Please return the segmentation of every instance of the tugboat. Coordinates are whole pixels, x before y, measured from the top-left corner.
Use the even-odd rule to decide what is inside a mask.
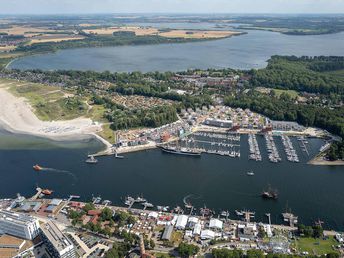
[[[33,166],[33,169],[38,172],[41,171],[42,171],[43,168],[41,167],[37,164]]]
[[[48,189],[44,189],[43,191],[42,189],[42,194],[46,195],[50,195],[54,192],[53,191]]]
[[[269,185],[269,187],[267,191],[263,191],[261,194],[261,197],[265,199],[270,199],[277,200],[278,198],[278,194],[277,190],[273,190]]]
[[[94,164],[98,163],[98,160],[93,157],[95,156],[92,155],[90,156],[89,157],[85,162],[89,164]]]

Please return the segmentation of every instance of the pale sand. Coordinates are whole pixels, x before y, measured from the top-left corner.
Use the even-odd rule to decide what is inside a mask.
[[[102,130],[101,125],[95,125],[90,118],[79,118],[67,121],[54,121],[48,122],[39,120],[33,112],[32,108],[24,98],[18,98],[13,95],[3,88],[0,88],[0,124],[8,131],[16,133],[28,134],[52,139],[55,140],[67,140],[83,138],[88,135],[95,135],[95,133]]]

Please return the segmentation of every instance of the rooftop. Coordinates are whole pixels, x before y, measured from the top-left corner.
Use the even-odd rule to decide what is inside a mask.
[[[36,219],[31,216],[23,214],[16,213],[2,210],[0,210],[0,221],[4,221],[13,222],[13,223],[27,225],[27,224],[32,223],[36,221]]]
[[[70,240],[64,235],[54,222],[50,221],[48,221],[45,225],[41,227],[42,230],[45,235],[51,243],[55,248],[57,250],[60,252],[71,246],[72,246],[72,244]]]

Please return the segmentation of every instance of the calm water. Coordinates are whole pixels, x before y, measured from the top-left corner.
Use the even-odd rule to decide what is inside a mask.
[[[344,55],[344,50],[343,46],[344,38],[344,33],[326,35],[310,36],[290,36],[277,33],[258,31],[248,31],[247,35],[238,36],[221,40],[181,44],[171,44],[140,46],[130,46],[80,49],[63,50],[56,53],[25,57],[14,61],[9,68],[29,69],[36,68],[47,70],[60,69],[91,70],[102,71],[108,70],[111,71],[179,71],[191,68],[220,68],[227,67],[245,69],[261,67],[266,66],[266,61],[272,55],[278,54],[283,55]]]
[[[311,166],[304,163],[308,159],[297,146],[297,140],[293,140],[301,159],[303,163],[295,164],[284,161],[279,164],[273,164],[267,161],[267,155],[265,149],[265,142],[262,136],[258,138],[264,161],[260,163],[247,160],[247,136],[242,137],[241,144],[241,159],[235,159],[210,155],[204,155],[200,158],[180,157],[162,153],[158,150],[129,154],[122,160],[106,157],[100,158],[98,165],[91,166],[84,163],[86,154],[101,149],[99,143],[93,140],[86,140],[80,143],[56,143],[36,138],[6,135],[1,137],[1,143],[5,138],[9,141],[16,139],[16,144],[9,149],[7,144],[0,144],[0,160],[1,164],[0,173],[0,197],[13,197],[18,192],[28,196],[32,195],[37,184],[42,187],[46,187],[55,190],[54,197],[66,197],[70,194],[77,194],[82,196],[84,200],[90,199],[93,195],[100,195],[104,199],[112,200],[116,204],[121,204],[120,198],[128,194],[135,196],[142,194],[151,202],[156,205],[182,205],[182,198],[190,194],[194,194],[193,204],[199,207],[206,205],[216,210],[229,209],[233,218],[234,210],[247,208],[256,211],[258,220],[265,220],[264,213],[271,211],[273,222],[281,222],[280,214],[285,208],[287,203],[303,222],[310,223],[319,218],[326,221],[328,227],[344,230],[344,209],[343,200],[344,190],[343,186],[344,172],[342,167],[329,167]],[[269,184],[279,189],[280,197],[278,201],[263,201],[258,194]],[[58,170],[39,173],[33,171],[31,167],[36,163]],[[323,143],[319,140],[311,140],[310,145],[313,155]],[[285,161],[285,155],[279,139],[275,140]],[[245,176],[248,170],[254,170],[256,175],[252,177]]]
[[[122,161],[106,156],[95,166],[88,166],[84,161],[87,154],[100,150],[102,146],[96,140],[86,140],[76,143],[59,143],[32,137],[0,133],[0,197],[12,197],[19,192],[27,196],[32,195],[37,185],[55,190],[54,197],[65,197],[71,194],[81,195],[84,200],[91,198],[93,194],[111,200],[116,204],[121,204],[120,196],[142,194],[155,205],[182,205],[182,198],[192,193],[195,198],[190,200],[198,207],[206,205],[217,210],[224,209],[233,210],[246,208],[256,211],[258,220],[264,220],[264,213],[271,212],[273,222],[281,222],[280,214],[285,208],[287,203],[303,222],[309,224],[319,218],[325,221],[327,227],[344,230],[344,186],[344,167],[310,166],[305,163],[309,158],[302,153],[294,138],[294,144],[297,148],[302,163],[296,164],[284,161],[279,164],[273,164],[268,161],[263,138],[258,138],[264,161],[259,163],[247,159],[247,137],[242,137],[241,159],[234,159],[205,154],[199,159],[163,154],[158,150],[129,154]],[[222,40],[182,44],[174,44],[147,46],[132,46],[101,48],[64,50],[56,53],[27,57],[14,61],[10,67],[25,69],[37,68],[44,69],[61,69],[127,71],[151,71],[184,70],[190,68],[218,68],[223,67],[242,68],[263,67],[270,56],[275,54],[314,55],[344,55],[344,33],[316,36],[289,36],[276,33],[249,30],[249,34]],[[269,183],[280,191],[279,201],[264,201],[258,195]],[[37,163],[56,170],[38,173],[32,171],[32,165]],[[314,155],[322,144],[321,140],[310,140],[311,155]],[[279,138],[277,142],[283,159],[286,160]],[[245,176],[248,170],[254,170],[256,175],[252,177]],[[182,25],[176,24],[172,26],[178,27]]]

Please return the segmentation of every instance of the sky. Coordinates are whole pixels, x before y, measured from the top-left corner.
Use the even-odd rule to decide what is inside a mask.
[[[344,13],[344,0],[0,0],[0,14],[65,14],[118,13]]]

